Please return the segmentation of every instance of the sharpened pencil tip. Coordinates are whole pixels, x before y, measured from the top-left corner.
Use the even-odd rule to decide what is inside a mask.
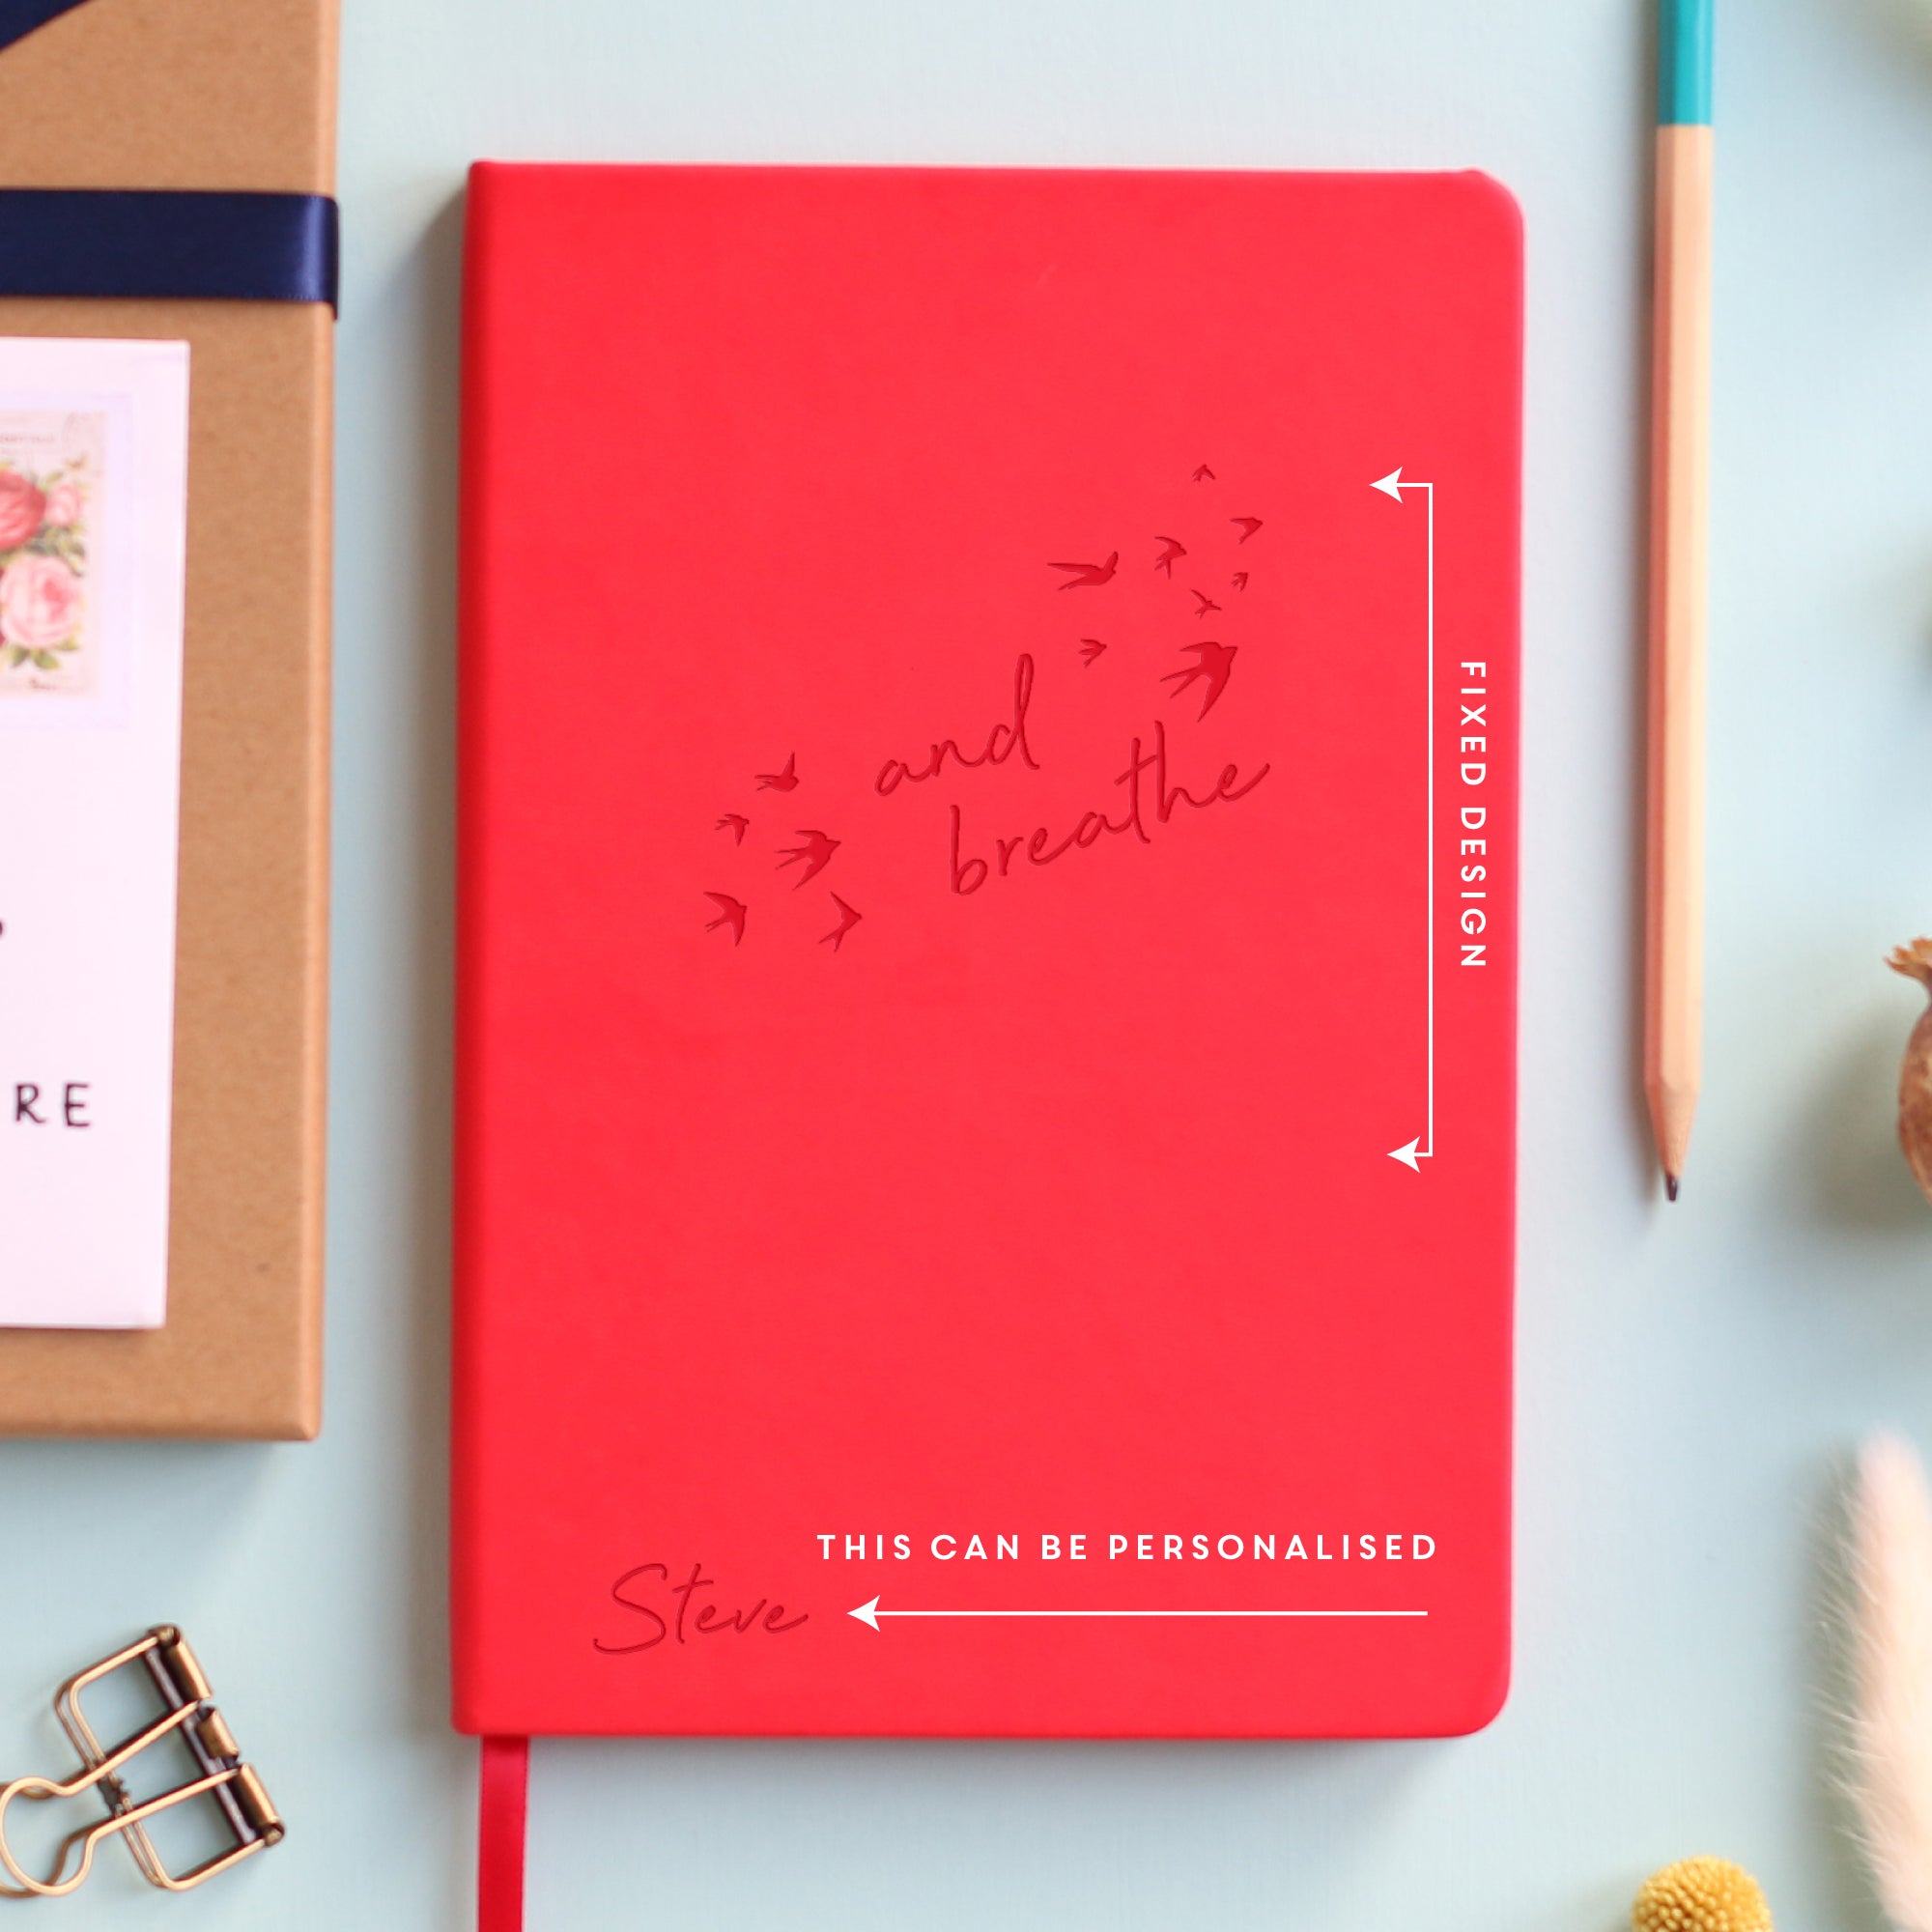
[[[1665,1180],[1667,1199],[1673,1203],[1677,1201],[1679,1194],[1680,1181],[1678,1176],[1666,1174]]]

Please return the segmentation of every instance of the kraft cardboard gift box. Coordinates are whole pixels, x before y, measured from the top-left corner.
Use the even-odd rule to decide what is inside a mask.
[[[152,1331],[0,1330],[0,1434],[309,1438],[320,1426],[325,1113],[332,312],[321,302],[0,298],[0,334],[184,338],[191,345],[188,554],[168,1319]],[[334,191],[337,0],[87,0],[0,51],[0,187]]]

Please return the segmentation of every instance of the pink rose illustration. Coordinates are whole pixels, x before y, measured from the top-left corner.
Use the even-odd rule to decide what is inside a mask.
[[[62,482],[46,493],[45,499],[44,520],[47,525],[65,527],[74,526],[80,519],[83,507],[83,498],[79,486],[71,482]]]
[[[66,563],[55,557],[29,554],[17,557],[0,573],[0,639],[29,650],[43,650],[69,639],[78,624],[82,592],[80,582]]]
[[[14,549],[36,535],[41,527],[45,508],[45,497],[27,474],[0,468],[0,552]]]

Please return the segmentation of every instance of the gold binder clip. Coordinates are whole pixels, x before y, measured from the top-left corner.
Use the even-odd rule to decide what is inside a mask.
[[[98,1842],[108,1833],[121,1833],[143,1875],[154,1886],[175,1891],[186,1890],[283,1838],[286,1830],[254,1769],[242,1761],[233,1734],[213,1702],[210,1684],[180,1630],[164,1624],[150,1631],[143,1638],[77,1674],[62,1686],[54,1700],[55,1715],[82,1758],[82,1773],[66,1782],[30,1775],[0,1787],[0,1862],[14,1883],[0,1882],[0,1894],[18,1897],[65,1895],[86,1880]],[[21,1866],[5,1835],[6,1810],[15,1798],[45,1800],[77,1797],[93,1786],[110,1810],[107,1820],[72,1832],[62,1843],[49,1878],[34,1878]],[[137,1662],[144,1667],[164,1706],[161,1717],[111,1750],[102,1747],[82,1709],[81,1693],[87,1687]],[[168,1870],[144,1826],[158,1812],[205,1796],[216,1807],[234,1843],[181,1874]],[[121,1775],[131,1759],[173,1736],[180,1739],[201,1774],[153,1798],[136,1802]]]

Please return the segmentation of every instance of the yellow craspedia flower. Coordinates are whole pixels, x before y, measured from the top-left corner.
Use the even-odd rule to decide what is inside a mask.
[[[1631,1913],[1634,1932],[1772,1932],[1773,1920],[1766,1899],[1755,1880],[1739,1866],[1724,1860],[1705,1857],[1679,1861],[1651,1876],[1640,1891]]]

